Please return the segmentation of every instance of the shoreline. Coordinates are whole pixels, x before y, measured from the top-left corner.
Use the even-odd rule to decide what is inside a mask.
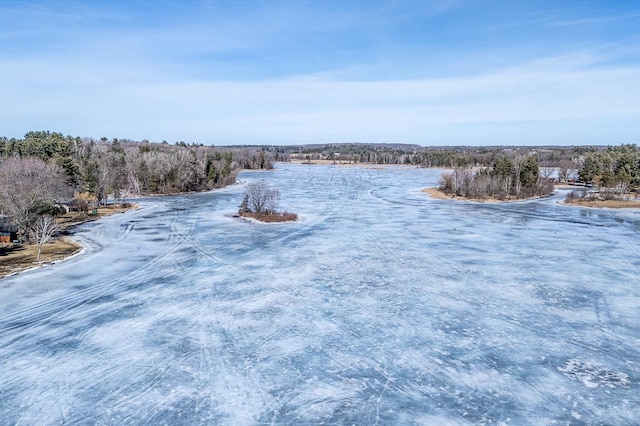
[[[332,165],[346,167],[361,167],[373,169],[384,169],[392,167],[407,169],[411,169],[422,168],[416,165],[396,164],[381,164],[369,162],[358,162],[342,160],[309,160],[311,161],[296,159],[291,159],[287,161],[281,161],[281,163],[287,164],[310,165],[316,165],[320,166],[325,165]]]
[[[37,246],[33,245],[15,245],[19,248],[9,248],[10,253],[10,258],[0,268],[0,280],[31,270],[64,261],[82,252],[84,248],[80,243],[67,236],[62,236],[42,246],[42,251],[40,261],[36,260],[37,252]]]
[[[281,223],[294,222],[298,220],[298,215],[294,213],[288,212],[281,212],[270,214],[259,214],[242,212],[238,212],[238,214],[233,216],[248,220],[252,222],[269,223],[269,224],[276,223]]]
[[[26,244],[10,243],[0,245],[0,258],[3,262],[0,266],[0,280],[24,272],[67,260],[81,253],[86,248],[81,244],[72,238],[75,228],[80,225],[98,220],[102,218],[129,211],[139,209],[138,205],[130,202],[128,208],[109,206],[99,208],[97,215],[79,218],[75,215],[64,215],[60,217],[59,225],[60,229],[57,236],[42,246],[41,258],[37,261],[37,244]]]
[[[479,203],[512,203],[532,200],[545,198],[552,194],[525,198],[510,198],[502,200],[495,198],[485,198],[481,199],[473,198],[469,198],[447,194],[441,190],[435,187],[422,188],[421,191],[426,194],[435,199],[443,200],[460,201],[467,201]]]
[[[568,206],[602,209],[636,209],[640,208],[640,200],[582,200],[578,199],[572,202],[560,201],[557,203]],[[482,203],[511,203],[545,198],[551,195],[531,197],[530,198],[498,200],[494,198],[478,199],[461,197],[447,194],[435,187],[422,188],[420,191],[428,195],[432,198],[440,200],[467,201]],[[570,189],[574,188],[573,186],[560,184],[555,186],[556,189]]]
[[[577,201],[569,202],[563,201],[559,203],[567,206],[584,207],[588,208],[607,209],[640,209],[640,201],[634,200],[627,200],[629,201],[621,200],[575,200]]]
[[[79,213],[68,213],[59,217],[58,223],[59,227],[58,235],[49,242],[43,245],[40,260],[36,260],[38,247],[34,244],[0,243],[0,280],[30,270],[57,263],[71,258],[83,252],[86,248],[72,238],[76,227],[102,218],[140,208],[134,200],[146,197],[167,197],[196,194],[203,194],[211,191],[223,189],[240,182],[236,181],[224,187],[208,189],[203,191],[189,191],[165,194],[127,195],[127,207],[122,207],[123,202],[119,205],[113,204],[99,207],[96,215],[86,215],[81,218]]]

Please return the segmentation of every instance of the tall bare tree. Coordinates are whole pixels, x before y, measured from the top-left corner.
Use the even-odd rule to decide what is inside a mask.
[[[33,221],[29,230],[31,241],[37,245],[37,260],[40,260],[42,248],[43,245],[46,244],[59,229],[58,225],[54,216],[46,214],[37,216],[34,221]]]
[[[259,214],[264,214],[275,213],[280,195],[278,190],[270,189],[266,183],[262,182],[254,182],[248,185],[246,193],[248,207],[253,212]]]

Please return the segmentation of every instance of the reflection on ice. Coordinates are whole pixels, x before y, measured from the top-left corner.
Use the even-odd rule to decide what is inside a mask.
[[[206,194],[143,200],[144,209],[89,224],[78,235],[88,250],[69,261],[0,281],[0,416],[3,424],[154,424],[247,424],[352,423],[357,424],[596,423],[633,424],[639,417],[640,329],[638,280],[640,215],[632,211],[598,211],[559,205],[562,194],[548,199],[505,204],[483,204],[429,199],[419,189],[436,184],[438,170],[282,165],[273,173],[243,173],[243,182],[264,179],[282,192],[282,208],[299,213],[299,222],[268,225],[242,222],[227,216],[241,202],[242,185]]]

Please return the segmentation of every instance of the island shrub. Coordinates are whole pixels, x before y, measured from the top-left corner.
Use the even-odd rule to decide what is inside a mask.
[[[267,184],[263,182],[255,182],[248,185],[242,202],[239,207],[238,215],[242,217],[247,217],[269,223],[278,222],[293,221],[297,220],[297,214],[288,212],[278,212],[277,207],[280,195],[278,190],[269,188]]]
[[[270,223],[292,221],[296,221],[298,218],[297,214],[288,212],[275,213],[267,214],[259,214],[251,212],[239,212],[239,216],[252,218],[260,221]]]

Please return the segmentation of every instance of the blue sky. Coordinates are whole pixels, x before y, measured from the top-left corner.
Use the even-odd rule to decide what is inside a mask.
[[[82,136],[195,142],[207,144],[283,144],[349,142],[393,142],[426,145],[486,145],[601,144],[640,143],[640,1],[494,1],[418,0],[290,1],[279,0],[139,1],[10,1],[0,0],[0,135],[20,137],[30,130],[48,130]]]

